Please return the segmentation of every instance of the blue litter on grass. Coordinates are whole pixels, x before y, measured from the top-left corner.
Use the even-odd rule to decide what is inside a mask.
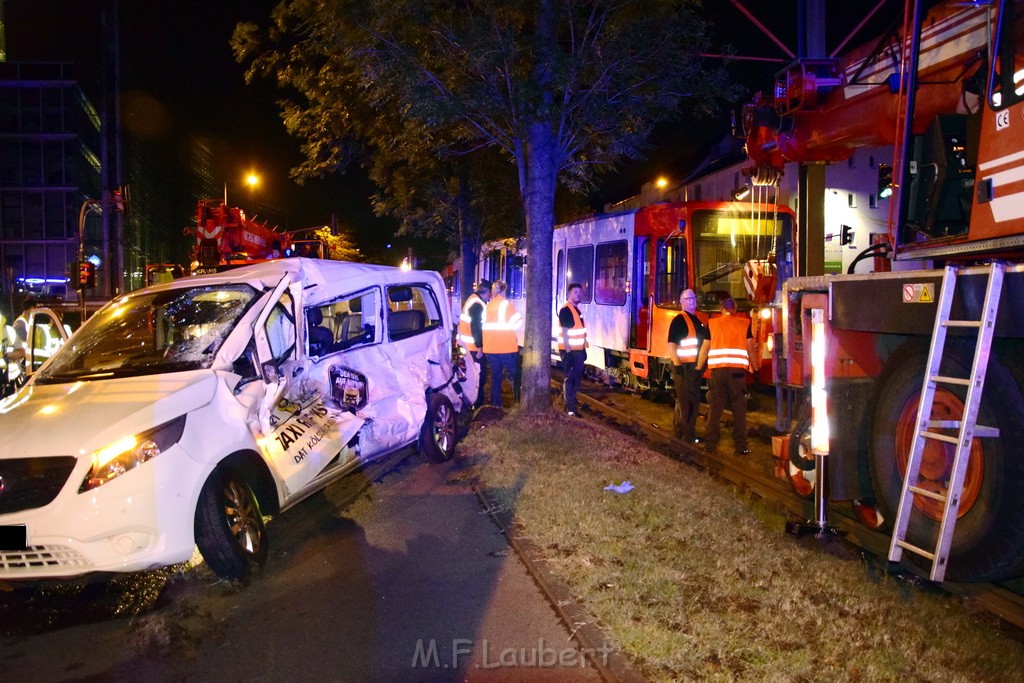
[[[624,494],[628,492],[634,488],[634,487],[629,480],[623,482],[620,484],[611,484],[605,487],[604,490],[609,491],[615,492],[620,494]]]

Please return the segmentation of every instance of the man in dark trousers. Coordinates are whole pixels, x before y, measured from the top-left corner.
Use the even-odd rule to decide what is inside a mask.
[[[519,351],[517,332],[523,325],[522,317],[517,311],[513,303],[505,298],[507,287],[505,282],[499,280],[493,282],[491,287],[492,295],[485,308],[482,336],[482,349],[487,361],[491,377],[490,404],[502,408],[502,387],[503,375],[507,374],[511,383],[515,385],[516,377],[517,359]]]
[[[563,384],[563,396],[567,414],[571,416],[578,416],[577,393],[583,373],[586,358],[587,332],[579,307],[582,297],[582,286],[578,283],[571,283],[567,289],[567,302],[559,311],[558,317],[561,330],[558,347],[563,366],[564,379]]]
[[[673,364],[672,373],[676,396],[674,419],[675,436],[691,443],[699,443],[700,439],[696,438],[695,427],[699,411],[700,397],[700,380],[705,367],[697,364],[701,348],[709,343],[709,331],[697,313],[697,296],[693,290],[687,289],[680,294],[681,313],[672,320],[668,334],[668,343],[671,360]]]
[[[483,402],[483,390],[487,377],[487,366],[485,357],[482,350],[483,346],[483,322],[486,304],[490,300],[491,292],[491,282],[482,278],[475,289],[465,303],[459,320],[458,337],[459,344],[467,350],[467,362],[475,362],[479,367],[478,396],[473,407],[480,407]]]
[[[698,359],[698,366],[706,365],[711,371],[708,399],[710,407],[705,450],[712,453],[716,450],[720,435],[720,420],[726,405],[730,407],[733,419],[733,436],[736,455],[749,455],[747,444],[745,382],[748,369],[757,370],[760,364],[751,332],[749,319],[736,316],[736,303],[731,297],[722,301],[722,316],[709,320],[710,344],[701,349]]]

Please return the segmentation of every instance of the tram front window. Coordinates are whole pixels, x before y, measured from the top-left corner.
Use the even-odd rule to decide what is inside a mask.
[[[758,279],[774,271],[774,257],[783,236],[791,234],[792,224],[789,214],[761,214],[746,212],[704,210],[694,212],[692,219],[696,273],[695,282],[701,298],[701,308],[716,309],[725,298],[734,298],[741,310],[749,307],[759,284]]]

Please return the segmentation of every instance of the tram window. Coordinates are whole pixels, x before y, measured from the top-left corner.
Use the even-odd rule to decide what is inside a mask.
[[[594,287],[594,301],[598,304],[621,306],[626,303],[625,285],[627,277],[627,266],[628,250],[626,241],[619,241],[610,243],[599,244],[596,248],[596,275]]]
[[[507,298],[512,299],[522,299],[525,295],[525,282],[524,278],[525,262],[524,257],[517,255],[509,255],[506,260],[506,274],[505,279],[508,286],[507,293]]]
[[[686,258],[686,239],[681,237],[672,239],[660,238],[657,243],[656,258],[655,289],[655,304],[660,307],[667,308],[679,308],[678,298],[681,291],[687,287]]]
[[[995,59],[992,65],[990,104],[998,110],[1024,100],[1024,0],[1005,0],[1001,8]]]
[[[592,299],[592,284],[594,260],[594,246],[589,246],[577,247],[568,249],[566,279],[566,283],[579,283],[582,287],[583,297],[581,303],[590,303]]]
[[[494,250],[485,255],[481,260],[480,269],[482,279],[487,279],[492,281],[500,279],[500,266],[502,256],[500,250]]]
[[[560,248],[557,253],[556,262],[555,298],[559,299],[565,295],[565,252]]]

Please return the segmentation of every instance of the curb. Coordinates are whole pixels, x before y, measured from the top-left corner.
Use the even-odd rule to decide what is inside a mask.
[[[649,680],[636,671],[626,656],[617,650],[601,655],[609,640],[592,617],[574,597],[566,585],[545,568],[543,555],[532,541],[515,533],[515,519],[513,515],[496,504],[482,487],[475,485],[474,490],[485,510],[504,535],[570,632],[570,637],[578,641],[588,659],[598,672],[602,679],[611,683],[639,683]]]

